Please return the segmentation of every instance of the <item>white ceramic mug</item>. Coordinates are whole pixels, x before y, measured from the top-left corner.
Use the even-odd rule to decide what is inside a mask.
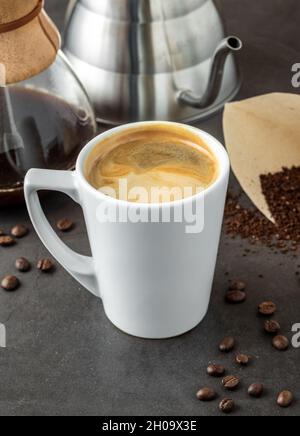
[[[223,146],[210,135],[193,127],[185,126],[181,127],[200,136],[211,150],[218,162],[220,171],[217,180],[206,190],[193,197],[167,204],[140,204],[117,200],[107,196],[93,188],[85,178],[84,167],[86,160],[93,149],[100,142],[110,136],[155,122],[149,122],[122,126],[102,134],[91,141],[81,152],[74,172],[33,169],[28,172],[25,181],[25,193],[27,205],[32,222],[40,238],[51,253],[73,277],[97,297],[102,298],[106,314],[113,324],[126,333],[140,337],[157,339],[173,337],[191,330],[201,322],[208,310],[222,224],[230,168],[228,156]],[[74,252],[61,241],[49,224],[41,208],[37,193],[40,190],[60,191],[68,195],[83,208],[93,257],[86,257]],[[117,206],[119,210],[125,214],[150,209],[161,213],[168,205],[175,212],[184,205],[192,206],[198,202],[204,202],[204,227],[201,233],[186,233],[186,222],[145,222],[141,223],[125,222],[99,222],[98,211],[100,206]],[[160,123],[168,126],[174,123]]]

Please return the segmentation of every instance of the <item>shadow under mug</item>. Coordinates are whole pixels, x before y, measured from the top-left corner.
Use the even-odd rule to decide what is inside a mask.
[[[33,169],[28,172],[25,181],[25,194],[28,210],[33,224],[40,238],[52,255],[75,279],[97,297],[102,298],[105,312],[110,321],[122,331],[134,336],[155,339],[174,337],[190,331],[202,321],[208,310],[220,238],[230,167],[228,156],[223,146],[212,136],[193,127],[165,122],[143,122],[118,127],[102,134],[91,141],[82,151],[78,158],[75,172]],[[93,188],[86,179],[84,173],[85,162],[95,146],[112,135],[120,134],[142,126],[155,125],[176,126],[198,135],[207,145],[214,155],[219,165],[219,174],[217,180],[206,190],[192,197],[171,203],[153,204],[141,204],[117,200],[107,196]],[[74,252],[62,242],[51,227],[42,210],[37,193],[41,190],[59,191],[68,195],[83,208],[92,253],[92,257],[86,257]],[[186,231],[187,225],[184,219],[180,222],[173,220],[166,222],[135,222],[127,221],[112,222],[99,219],[99,208],[115,206],[123,216],[133,215],[138,217],[140,213],[151,212],[162,214],[168,206],[173,217],[184,207],[197,210],[197,202],[203,206],[201,210],[203,223],[202,231],[195,233]]]

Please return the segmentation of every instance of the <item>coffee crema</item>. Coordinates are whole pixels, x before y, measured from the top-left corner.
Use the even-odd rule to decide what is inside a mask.
[[[158,123],[140,127],[115,134],[100,142],[89,155],[85,168],[85,174],[88,181],[94,188],[107,195],[122,200],[140,203],[161,203],[179,200],[193,196],[206,189],[215,182],[219,172],[218,162],[212,152],[202,139],[195,133],[180,126],[164,125]]]

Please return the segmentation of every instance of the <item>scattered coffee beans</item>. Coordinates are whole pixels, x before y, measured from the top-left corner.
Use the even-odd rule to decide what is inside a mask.
[[[289,347],[290,343],[288,339],[284,336],[281,335],[274,337],[273,342],[272,341],[274,348],[275,348],[280,351],[286,351]]]
[[[222,381],[222,383],[225,389],[232,390],[234,390],[239,386],[240,382],[239,378],[235,377],[236,376],[228,375],[230,376],[226,376]]]
[[[267,320],[264,325],[264,328],[267,333],[274,334],[278,334],[281,329],[281,325],[277,321],[273,320]]]
[[[231,304],[239,304],[245,302],[247,296],[245,292],[237,290],[231,290],[226,293],[226,301]]]
[[[292,392],[288,391],[284,391],[280,393],[277,399],[277,404],[281,407],[285,408],[289,407],[292,403],[294,399]]]
[[[222,377],[225,373],[225,369],[223,366],[214,364],[210,364],[207,369],[207,374],[213,377]]]
[[[28,232],[28,228],[21,224],[19,224],[12,228],[11,233],[11,235],[17,238],[21,238],[27,235],[29,231]]]
[[[231,399],[226,399],[228,398],[224,399],[220,402],[219,407],[220,411],[226,414],[230,414],[234,410],[235,406],[235,404],[233,400]]]
[[[197,395],[196,395],[198,400],[206,402],[215,400],[217,396],[217,395],[214,389],[205,387],[205,388],[200,389],[197,393]]]
[[[272,302],[264,302],[260,304],[258,309],[260,314],[264,316],[271,316],[276,312],[277,308],[276,304]]]
[[[17,259],[15,263],[15,267],[21,272],[27,272],[31,269],[31,265],[29,261],[26,258],[22,257],[18,259]]]
[[[74,222],[67,218],[65,218],[60,220],[57,223],[57,227],[60,231],[65,232],[71,231],[74,226]]]
[[[10,236],[7,236],[4,235],[0,236],[0,246],[4,247],[8,247],[13,245],[15,244],[15,240]]]
[[[219,350],[222,352],[229,352],[233,350],[235,346],[235,342],[234,338],[230,337],[225,337],[227,338],[224,338],[222,342],[221,342],[219,346]]]
[[[229,290],[233,290],[244,291],[246,289],[246,285],[245,283],[241,281],[236,281],[238,282],[233,282],[230,286]]]
[[[264,389],[264,385],[261,383],[252,383],[248,389],[248,394],[253,397],[258,398],[259,398],[262,396]]]
[[[20,285],[20,283],[17,277],[10,275],[5,277],[4,277],[2,281],[1,282],[1,287],[5,290],[10,292],[11,291],[15,291]]]
[[[54,269],[54,265],[53,262],[49,259],[42,259],[38,262],[37,267],[37,268],[43,272],[48,273],[46,272],[50,272]]]
[[[238,354],[236,357],[236,363],[237,363],[242,366],[244,366],[248,365],[250,361],[250,357],[248,355],[242,354]]]

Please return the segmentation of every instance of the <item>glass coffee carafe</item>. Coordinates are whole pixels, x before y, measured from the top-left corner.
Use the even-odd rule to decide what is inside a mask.
[[[48,69],[28,80],[15,84],[0,88],[0,205],[4,205],[18,201],[23,195],[23,182],[26,172],[31,168],[66,169],[72,169],[80,150],[95,133],[96,127],[93,111],[86,94],[64,55],[59,51],[55,61]]]
[[[0,0],[0,206],[15,203],[23,199],[23,183],[26,172],[32,168],[62,169],[67,170],[73,168],[78,154],[81,149],[95,133],[96,127],[94,113],[86,93],[68,61],[60,50],[61,39],[58,30],[44,10],[44,0]]]

